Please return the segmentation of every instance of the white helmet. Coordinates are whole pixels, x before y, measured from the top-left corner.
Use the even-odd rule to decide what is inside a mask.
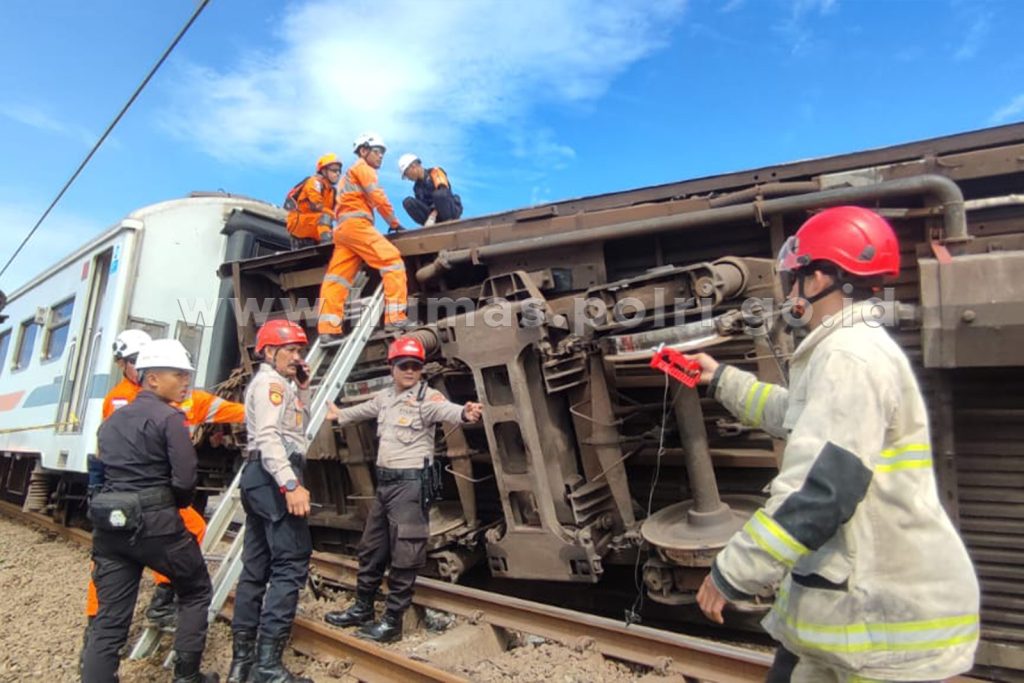
[[[420,159],[417,155],[410,153],[406,153],[401,156],[398,161],[398,167],[403,178],[405,177],[405,173],[409,166],[415,162],[420,161]]]
[[[152,342],[152,338],[144,331],[135,329],[129,329],[121,332],[116,338],[113,344],[113,351],[115,359],[120,360],[139,354],[143,347]]]
[[[194,371],[189,353],[179,341],[172,339],[153,340],[144,347],[135,364],[136,368],[140,371],[161,368]]]
[[[371,132],[359,134],[353,143],[353,152],[358,152],[358,149],[363,146],[376,147],[382,147],[386,152],[386,145],[382,138],[378,134]]]

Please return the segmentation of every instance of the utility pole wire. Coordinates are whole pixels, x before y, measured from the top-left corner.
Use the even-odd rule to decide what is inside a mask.
[[[211,0],[200,0],[198,5],[184,26],[178,33],[146,76],[73,173],[0,271],[0,276],[2,276],[66,192],[84,169],[112,131],[135,101],[205,8]]]

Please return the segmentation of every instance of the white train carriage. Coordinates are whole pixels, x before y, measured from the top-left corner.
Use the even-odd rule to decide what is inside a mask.
[[[194,194],[190,197],[163,202],[137,210],[9,295],[0,329],[0,496],[40,510],[58,484],[63,495],[83,483],[88,454],[94,453],[103,397],[120,378],[110,350],[117,332],[128,327],[146,330],[155,338],[172,337],[181,340],[194,356],[197,385],[209,385],[222,380],[238,360],[233,310],[226,300],[217,270],[222,263],[287,247],[287,236],[281,228],[282,211],[270,204],[220,193]]]

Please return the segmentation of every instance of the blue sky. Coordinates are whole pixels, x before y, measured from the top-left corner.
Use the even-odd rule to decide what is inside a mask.
[[[628,3],[591,0],[214,0],[65,198],[0,281],[7,292],[135,208],[197,190],[222,189],[278,203],[324,151],[335,150],[349,160],[351,139],[362,130],[376,130],[390,143],[381,178],[396,206],[409,186],[399,180],[395,162],[407,150],[447,169],[471,216],[569,197],[588,195],[965,131],[1024,119],[1024,51],[1019,49],[1024,3],[976,0],[671,0]],[[5,260],[193,9],[190,0],[51,2],[7,6],[0,30],[0,257]]]

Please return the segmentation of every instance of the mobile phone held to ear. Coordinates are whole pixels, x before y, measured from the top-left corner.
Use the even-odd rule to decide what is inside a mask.
[[[296,379],[299,384],[303,385],[307,383],[309,379],[309,374],[307,366],[304,364],[296,364]]]

